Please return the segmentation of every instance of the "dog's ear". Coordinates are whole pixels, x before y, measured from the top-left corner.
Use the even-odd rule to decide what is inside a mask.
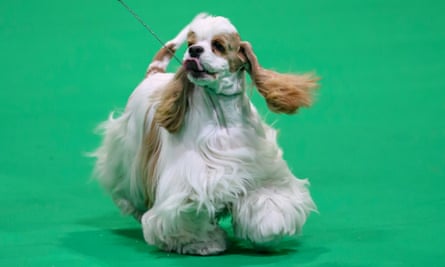
[[[313,91],[318,87],[317,82],[319,79],[312,74],[305,74],[301,75],[291,74],[283,74],[270,70],[265,69],[260,66],[257,58],[253,51],[252,46],[247,42],[243,41],[240,45],[240,51],[239,55],[240,59],[246,61],[248,64],[246,68],[247,72],[249,73],[254,84],[258,90],[265,99],[269,107],[273,112],[291,114],[296,112],[301,107],[307,107],[311,105],[313,96]]]
[[[161,97],[160,102],[155,114],[154,118],[157,123],[171,133],[177,132],[181,127],[184,120],[185,116],[188,106],[188,100],[187,102],[188,93],[191,89],[193,85],[188,79],[185,69],[181,67],[176,73],[173,79],[169,82],[161,93]]]

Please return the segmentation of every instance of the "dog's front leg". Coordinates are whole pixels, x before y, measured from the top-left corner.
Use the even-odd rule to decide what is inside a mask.
[[[273,248],[284,236],[292,236],[300,231],[310,211],[315,210],[315,206],[305,186],[307,182],[304,180],[299,180],[292,177],[284,178],[284,183],[265,185],[247,192],[247,194],[239,199],[234,205],[232,213],[234,232],[237,237],[251,241],[256,248],[265,249]]]
[[[220,228],[215,220],[209,217],[208,212],[197,212],[196,209],[190,209],[190,202],[189,204],[179,205],[175,207],[167,207],[167,205],[155,205],[143,215],[142,220],[143,231],[145,240],[149,244],[158,246],[161,250],[176,252],[181,254],[204,255],[212,255],[219,254],[226,250],[226,233]]]

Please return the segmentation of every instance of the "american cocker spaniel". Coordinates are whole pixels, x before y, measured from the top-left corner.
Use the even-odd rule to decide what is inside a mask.
[[[273,112],[290,114],[295,113],[298,108],[310,106],[317,78],[310,74],[299,75],[278,73],[261,67],[249,43],[242,40],[235,27],[225,18],[200,14],[173,39],[160,49],[149,66],[145,78],[130,96],[125,111],[116,118],[112,114],[101,126],[103,133],[103,143],[93,154],[96,158],[95,175],[123,213],[132,215],[141,222],[146,242],[165,250],[185,254],[209,255],[222,253],[227,247],[226,233],[218,224],[219,219],[227,214],[231,216],[235,237],[250,241],[255,246],[263,249],[272,247],[283,237],[293,235],[300,231],[310,212],[316,209],[307,187],[309,181],[295,178],[282,157],[282,151],[276,142],[276,131],[262,120],[250,100],[246,87],[245,74],[249,74],[253,83]],[[188,43],[182,65],[176,73],[164,73],[172,55],[184,42]]]

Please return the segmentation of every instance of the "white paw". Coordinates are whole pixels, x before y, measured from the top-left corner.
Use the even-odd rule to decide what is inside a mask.
[[[203,227],[191,227],[175,232],[169,231],[171,229],[170,225],[165,223],[157,214],[153,209],[146,212],[143,216],[141,221],[145,240],[148,244],[155,245],[162,250],[169,252],[175,252],[180,254],[203,255],[214,255],[219,254],[225,251],[227,247],[226,240],[226,233],[217,225],[211,225],[207,224],[201,225]],[[171,234],[166,235],[166,231]]]
[[[191,242],[182,246],[177,252],[183,254],[198,255],[215,255],[220,254],[227,249],[227,236],[225,232],[217,225],[213,230],[209,232],[204,240],[200,240],[195,242]]]
[[[260,219],[255,229],[251,232],[250,240],[255,246],[263,248],[272,247],[277,245],[281,240],[285,236],[290,236],[295,234],[295,228],[286,223],[286,219],[283,215],[282,212],[273,210],[274,211],[270,211],[268,215],[263,217],[261,221]]]
[[[192,243],[184,245],[178,252],[182,254],[199,255],[205,256],[206,255],[216,255],[220,254],[225,251],[227,247],[225,242],[221,242],[216,240],[211,240],[213,241],[208,241]]]
[[[283,237],[293,235],[300,230],[304,218],[300,214],[298,210],[284,201],[277,201],[277,197],[274,198],[276,199],[266,198],[251,205],[244,206],[241,213],[236,214],[234,225],[235,234],[239,237],[251,241],[257,248],[264,248],[273,247],[280,242]]]

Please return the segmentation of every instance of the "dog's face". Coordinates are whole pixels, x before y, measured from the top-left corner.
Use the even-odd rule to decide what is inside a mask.
[[[244,73],[248,73],[254,85],[265,99],[270,109],[277,113],[293,114],[301,107],[306,107],[310,105],[312,100],[312,92],[317,86],[317,78],[311,74],[298,75],[294,74],[282,74],[262,67],[249,42],[240,40],[237,30],[228,19],[221,17],[213,17],[206,14],[199,14],[192,23],[186,26],[175,39],[168,43],[174,51],[187,37],[188,47],[184,56],[183,67],[178,70],[173,78],[167,85],[161,96],[160,103],[156,111],[155,119],[157,123],[171,133],[174,133],[181,129],[188,107],[188,98],[189,94],[195,86],[202,87],[209,97],[208,105],[211,105],[218,118],[223,118],[221,125],[225,124],[225,115],[232,116],[243,116],[238,107],[247,103],[246,107],[250,109],[245,92],[245,80]],[[166,67],[165,54],[167,61],[171,57],[164,47],[155,57],[154,61],[150,65],[155,72],[159,65]],[[215,101],[221,99],[223,104],[226,100],[241,99],[235,104],[238,105],[227,112],[231,114],[222,114],[221,102]],[[216,94],[217,98],[213,98]]]
[[[190,26],[190,30],[187,37],[188,47],[184,57],[184,67],[187,72],[188,79],[195,84],[212,90],[218,94],[230,95],[238,93],[233,84],[238,80],[244,62],[240,53],[240,38],[236,29],[226,18],[220,17],[204,17],[193,22]]]

